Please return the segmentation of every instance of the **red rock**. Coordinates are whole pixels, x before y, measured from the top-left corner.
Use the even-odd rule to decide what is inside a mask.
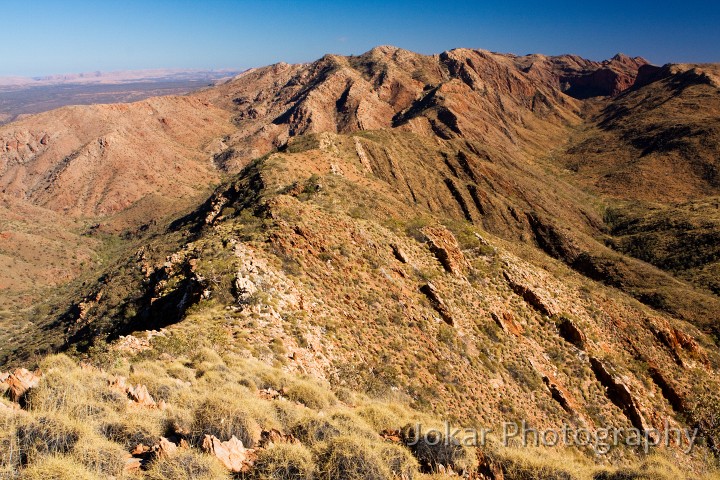
[[[439,313],[442,318],[448,325],[453,326],[454,324],[454,319],[449,308],[439,293],[436,287],[431,283],[429,282],[419,288],[421,292],[426,295],[435,310]]]
[[[141,444],[136,445],[136,446],[130,453],[135,456],[136,455],[141,455],[146,453],[150,451],[149,447],[141,443]]]
[[[298,439],[291,434],[284,434],[275,428],[270,430],[265,430],[261,432],[261,437],[258,445],[262,448],[266,448],[271,445],[276,444],[296,444],[300,443]]]
[[[387,429],[380,432],[381,438],[388,442],[395,443],[399,443],[398,444],[402,442],[402,435],[400,430],[395,430]]]
[[[164,409],[166,405],[164,401],[157,403],[150,394],[145,386],[139,384],[136,386],[128,385],[126,379],[121,376],[112,376],[108,381],[110,387],[122,393],[126,394],[131,401],[141,406]]]
[[[205,435],[202,447],[204,451],[218,458],[231,472],[238,473],[245,473],[251,470],[257,457],[254,449],[246,449],[240,440],[233,436],[230,440],[223,442],[216,437],[209,435]]]
[[[161,436],[159,443],[153,447],[153,451],[157,457],[162,458],[171,458],[176,455],[178,450],[178,446],[166,438]]]
[[[133,457],[131,457],[126,459],[124,469],[127,472],[132,472],[139,471],[142,465],[142,463],[141,459]]]
[[[431,250],[436,257],[447,271],[457,276],[463,276],[468,266],[467,262],[454,235],[444,227],[425,227],[420,230],[427,238]]]
[[[506,311],[501,314],[503,315],[498,315],[492,311],[491,316],[492,318],[501,329],[506,333],[518,336],[522,335],[524,332],[524,328],[514,320],[514,316],[509,312]]]
[[[127,392],[130,399],[141,405],[153,407],[157,406],[156,402],[149,393],[147,389],[144,385],[138,385],[135,387],[129,387],[128,392]]]
[[[268,389],[262,389],[258,391],[258,396],[263,399],[270,400],[276,399],[280,397],[281,397],[281,393],[271,388],[266,388]]]
[[[9,374],[4,374],[5,377],[0,384],[4,385],[2,389],[10,392],[10,400],[17,402],[29,390],[37,386],[40,381],[40,376],[23,368],[20,368]]]

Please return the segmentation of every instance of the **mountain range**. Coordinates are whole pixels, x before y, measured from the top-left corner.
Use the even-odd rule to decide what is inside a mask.
[[[240,439],[259,458],[233,470],[270,478],[402,478],[453,471],[471,478],[698,478],[710,475],[720,436],[717,422],[720,314],[720,65],[656,65],[620,54],[601,63],[574,56],[515,55],[459,48],[431,56],[383,45],[359,56],[327,55],[313,63],[256,68],[189,95],[153,97],[135,103],[65,107],[29,116],[0,127],[0,320],[0,358],[7,367],[42,365],[39,381],[17,403],[38,421],[58,412],[48,407],[53,369],[85,386],[121,374],[170,407],[147,414],[170,428],[147,427],[146,444],[170,438],[174,448],[218,452],[201,441],[205,433],[222,443]],[[592,448],[526,449],[505,445],[443,452],[409,446],[405,420],[429,417],[475,428],[523,421],[545,431],[568,425],[594,432],[611,426],[661,436],[673,429],[697,428],[702,441],[687,455],[680,440],[649,455],[642,447],[620,446],[601,456]],[[209,389],[225,392],[224,402],[247,395],[266,410],[248,407],[254,427],[222,432],[201,422]],[[292,436],[293,454],[307,459],[307,472],[285,477],[262,470],[276,451],[260,441],[260,431]],[[103,412],[89,418],[96,435],[129,453],[141,441],[106,430],[117,411],[93,397]],[[162,441],[152,451],[136,453],[142,471],[159,475]],[[0,464],[14,472],[36,468],[29,460],[19,466],[0,457]],[[334,434],[309,434],[309,423],[323,421]],[[277,413],[288,398],[307,413]],[[401,445],[403,468],[382,448]],[[54,452],[92,468],[71,448]],[[350,445],[359,424],[369,445]],[[297,393],[300,383],[323,398]]]

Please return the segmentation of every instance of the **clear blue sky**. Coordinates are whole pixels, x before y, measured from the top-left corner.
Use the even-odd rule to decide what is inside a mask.
[[[618,52],[644,56],[653,62],[720,62],[720,1],[633,2],[612,0],[588,2],[582,0],[441,2],[419,1],[258,1],[207,0],[203,2],[148,0],[40,0],[1,0],[0,5],[0,75],[38,75],[103,70],[158,68],[245,68],[279,62],[301,62],[314,60],[326,53],[359,54],[379,44],[391,44],[423,53],[435,53],[457,47],[479,48],[521,54],[537,52],[547,54],[576,53],[592,59],[604,59]]]

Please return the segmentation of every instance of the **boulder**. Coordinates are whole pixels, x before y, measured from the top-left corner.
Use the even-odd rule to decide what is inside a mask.
[[[165,437],[161,437],[159,443],[153,447],[153,451],[158,458],[171,458],[177,454],[178,450],[178,446]]]
[[[393,254],[396,259],[402,263],[406,264],[409,263],[408,257],[407,256],[403,250],[399,245],[393,243],[390,246],[392,250]]]
[[[148,391],[146,386],[142,385],[138,385],[135,387],[129,386],[127,393],[129,398],[135,402],[143,406],[154,407],[158,405]]]
[[[20,368],[11,373],[2,375],[4,378],[1,383],[0,390],[8,392],[11,400],[15,402],[19,401],[25,394],[29,390],[36,387],[40,381],[40,375],[23,368]]]
[[[129,400],[140,406],[164,409],[166,405],[164,401],[158,402],[155,401],[148,391],[146,386],[139,384],[136,386],[128,385],[125,377],[119,376],[112,376],[107,380],[110,387],[128,396]]]
[[[202,446],[203,450],[207,453],[214,456],[233,473],[246,473],[251,470],[257,457],[255,449],[246,449],[241,441],[234,436],[229,440],[224,442],[212,435],[205,435]]]
[[[125,463],[124,470],[126,472],[139,472],[142,466],[142,462],[140,458],[131,457],[125,459]]]

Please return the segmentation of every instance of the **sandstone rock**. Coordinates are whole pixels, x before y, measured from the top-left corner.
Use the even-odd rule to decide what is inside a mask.
[[[136,386],[128,385],[125,377],[119,376],[112,376],[107,380],[110,387],[128,396],[129,400],[135,404],[145,407],[165,409],[165,402],[157,403],[150,394],[145,386],[139,384]]]
[[[434,309],[438,312],[444,321],[449,325],[454,326],[454,320],[450,310],[440,295],[435,286],[431,283],[428,283],[420,287],[420,291],[426,295]]]
[[[568,317],[563,315],[558,322],[557,326],[560,336],[567,341],[578,348],[584,351],[587,341],[587,339],[585,335],[575,323]]]
[[[614,404],[620,408],[633,426],[642,432],[646,432],[650,430],[650,426],[646,420],[637,402],[625,382],[616,374],[612,370],[609,366],[597,358],[591,357],[590,361],[593,372],[600,383],[605,387],[607,396]]]
[[[158,458],[171,458],[177,454],[178,450],[178,446],[174,443],[164,437],[161,437],[159,443],[154,446],[152,450]]]
[[[148,453],[151,449],[147,446],[141,443],[137,445],[136,445],[130,453],[131,453],[131,455],[137,456],[142,455]]]
[[[648,370],[650,375],[654,382],[660,389],[663,395],[674,410],[679,413],[685,413],[687,410],[687,403],[684,397],[669,377],[662,372],[657,366],[651,365]]]
[[[501,464],[497,461],[478,448],[477,451],[478,465],[477,472],[479,476],[479,479],[488,480],[505,480],[503,469]]]
[[[486,246],[492,246],[486,239],[476,232],[474,232],[474,235],[475,237],[481,245]]]
[[[448,272],[460,277],[464,275],[469,265],[466,260],[455,237],[450,231],[443,227],[425,227],[420,230],[427,238],[430,249],[439,261]]]
[[[237,473],[245,473],[251,470],[257,457],[254,449],[246,449],[241,441],[234,436],[230,440],[223,442],[215,436],[205,435],[202,447],[204,451],[211,455],[213,455],[232,472]]]
[[[291,434],[284,434],[275,428],[270,430],[263,430],[261,433],[261,437],[258,446],[261,448],[267,448],[274,444],[300,444],[299,440]]]
[[[139,338],[132,335],[125,336],[120,336],[117,343],[112,347],[116,350],[126,352],[132,354],[136,354],[152,348],[148,338]]]
[[[372,173],[372,166],[364,149],[361,142],[358,137],[354,137],[355,146],[358,157],[362,165],[366,171]]]
[[[270,400],[272,400],[277,399],[281,397],[281,393],[271,388],[266,388],[268,389],[262,389],[258,390],[258,396],[263,399]]]
[[[134,457],[130,457],[125,460],[124,472],[137,472],[141,469],[142,465],[142,459]]]
[[[540,375],[551,396],[561,407],[564,410],[577,420],[587,427],[594,427],[594,423],[589,419],[585,417],[577,406],[577,401],[571,392],[566,388],[561,383],[556,377],[557,372],[552,365],[545,365],[536,358],[529,358],[529,361],[534,370]]]
[[[25,394],[29,390],[37,386],[40,381],[40,375],[29,371],[24,368],[20,368],[9,374],[4,374],[4,380],[2,380],[0,388],[9,392],[10,399],[15,402],[19,401]]]
[[[678,365],[685,367],[689,367],[692,362],[690,364],[682,357],[684,352],[705,364],[708,362],[707,357],[693,337],[676,328],[668,326],[660,326],[652,324],[650,328],[655,337],[666,347]]]
[[[553,305],[548,301],[537,293],[534,289],[515,280],[505,271],[503,274],[512,290],[524,299],[526,303],[543,315],[552,316],[557,314]]]
[[[405,264],[409,263],[408,257],[407,256],[400,246],[396,244],[391,244],[390,246],[392,250],[393,254],[398,261]]]
[[[509,312],[506,311],[499,315],[494,312],[491,313],[491,317],[502,330],[506,333],[511,334],[516,336],[520,336],[524,332],[524,328],[519,324],[515,321],[513,315]]]
[[[127,391],[129,398],[140,405],[144,406],[153,407],[157,406],[157,404],[150,394],[147,389],[144,385],[138,385],[134,387],[130,386]]]
[[[258,292],[259,289],[258,284],[260,284],[262,280],[262,271],[261,267],[251,260],[247,263],[243,265],[237,270],[234,288],[237,301],[240,305],[250,302],[254,294]]]
[[[564,410],[569,413],[576,413],[570,401],[569,397],[569,393],[559,383],[552,379],[548,376],[543,376],[542,380],[549,390],[553,399],[557,401]]]
[[[387,442],[399,444],[402,443],[402,432],[396,429],[396,430],[387,429],[380,432],[381,439],[382,438]]]

